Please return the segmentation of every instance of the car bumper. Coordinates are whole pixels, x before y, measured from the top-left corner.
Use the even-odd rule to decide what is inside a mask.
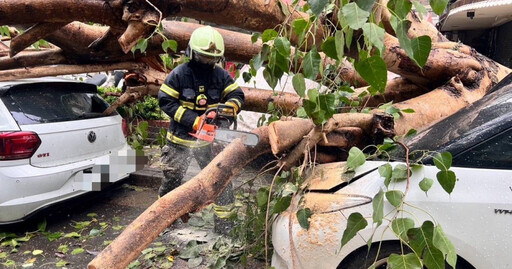
[[[71,164],[45,168],[35,167],[29,164],[23,164],[6,167],[0,167],[0,179],[2,187],[0,191],[0,225],[20,221],[36,211],[48,206],[91,191],[98,191],[109,185],[127,177],[143,165],[140,159],[135,155],[134,151],[125,146],[121,149],[110,154]]]

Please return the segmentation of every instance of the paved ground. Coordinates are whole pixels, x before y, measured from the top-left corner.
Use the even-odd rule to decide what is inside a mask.
[[[131,178],[104,191],[82,197],[72,202],[68,202],[45,211],[38,215],[30,221],[22,224],[0,227],[0,268],[23,268],[27,267],[38,268],[86,268],[87,263],[112,240],[135,218],[157,199],[157,191],[162,175],[158,167],[158,162],[153,162],[152,165]],[[211,249],[213,243],[220,240],[219,235],[212,233],[213,213],[211,209],[207,209],[194,215],[188,223],[184,224],[179,220],[160,235],[138,259],[138,263],[131,268],[186,268],[192,267],[204,268],[211,259],[205,254],[205,250]],[[199,172],[199,168],[194,161],[187,173],[186,181]],[[250,169],[236,182],[241,182],[246,178],[252,177],[256,171]],[[261,262],[253,261],[250,268],[259,268],[264,266]],[[43,232],[37,231],[42,222],[47,224]],[[180,259],[179,255],[194,257],[188,260]],[[191,240],[197,242],[199,246],[192,245],[186,246]]]

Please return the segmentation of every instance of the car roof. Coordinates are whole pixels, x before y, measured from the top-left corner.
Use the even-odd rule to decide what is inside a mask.
[[[477,144],[490,138],[508,129],[512,128],[512,74],[510,74],[498,84],[491,89],[487,95],[450,116],[444,119],[418,134],[405,142],[411,150],[417,150],[448,151],[454,156]]]
[[[81,91],[85,91],[93,93],[97,92],[97,86],[93,84],[79,81],[71,79],[67,79],[58,77],[42,77],[44,78],[39,78],[23,79],[4,82],[0,82],[0,96],[3,96],[14,90],[20,89],[25,90],[31,88],[36,88],[44,85],[48,86],[53,85],[56,87],[60,87],[63,85],[68,85],[75,84],[72,89],[76,90],[81,89]]]
[[[43,77],[41,78],[31,78],[8,81],[6,81],[0,82],[0,88],[6,87],[23,84],[42,83],[61,82],[65,82],[84,83],[76,80],[57,77]]]

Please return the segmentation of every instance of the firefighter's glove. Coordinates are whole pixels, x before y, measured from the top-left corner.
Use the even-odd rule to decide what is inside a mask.
[[[238,105],[232,101],[228,101],[223,104],[232,108],[234,112],[234,116],[236,117],[239,109]]]
[[[192,127],[193,130],[196,131],[204,124],[205,115],[201,115],[203,116],[197,116]]]

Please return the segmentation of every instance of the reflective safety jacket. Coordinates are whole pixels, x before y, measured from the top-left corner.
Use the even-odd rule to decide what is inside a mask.
[[[180,144],[189,147],[203,147],[210,143],[197,140],[188,133],[193,132],[192,127],[207,108],[216,107],[220,103],[225,103],[234,107],[237,112],[240,110],[244,102],[244,94],[240,87],[237,85],[227,71],[217,66],[205,66],[192,60],[177,67],[169,74],[162,85],[158,94],[159,106],[171,118],[169,129],[167,133],[167,140],[173,143]]]

